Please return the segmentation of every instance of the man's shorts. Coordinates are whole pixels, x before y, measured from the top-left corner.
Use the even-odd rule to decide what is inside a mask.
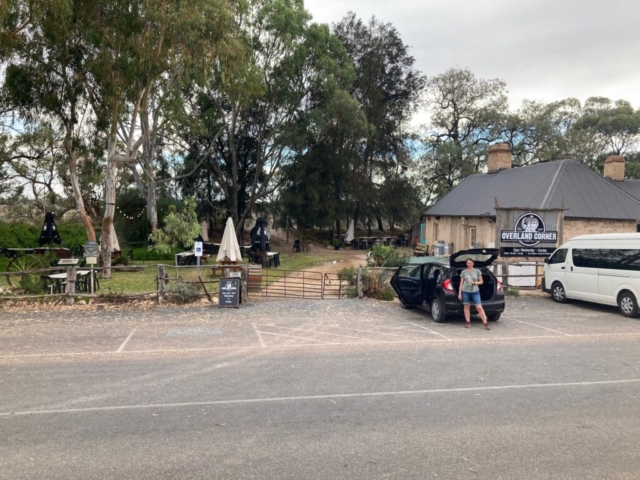
[[[463,304],[467,305],[472,303],[477,306],[481,305],[481,298],[480,293],[479,291],[471,293],[472,292],[467,292],[463,291],[462,294],[463,300]]]

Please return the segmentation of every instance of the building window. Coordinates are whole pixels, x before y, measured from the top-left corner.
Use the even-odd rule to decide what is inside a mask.
[[[469,234],[470,242],[470,246],[472,247],[476,244],[477,240],[477,227],[473,226],[471,226],[469,230],[470,236]]]
[[[435,223],[434,226],[434,231],[433,229],[434,235],[434,242],[437,242],[439,239],[439,224]]]

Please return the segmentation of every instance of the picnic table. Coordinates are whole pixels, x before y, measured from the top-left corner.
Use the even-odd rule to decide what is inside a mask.
[[[67,272],[59,273],[43,276],[43,280],[50,280],[43,285],[44,289],[48,290],[50,294],[55,293],[63,293],[66,291],[67,277]],[[91,270],[77,270],[76,284],[78,288],[77,291],[90,291],[90,276]],[[94,275],[94,291],[99,289],[99,285],[97,275]]]

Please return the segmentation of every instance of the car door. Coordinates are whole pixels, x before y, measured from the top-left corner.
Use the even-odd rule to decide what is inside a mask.
[[[599,301],[598,273],[599,269],[600,252],[600,248],[577,248],[573,247],[570,253],[570,260],[567,264],[567,270],[565,274],[565,287],[568,298],[578,299],[595,302]]]
[[[423,265],[419,264],[411,264],[400,267],[391,280],[391,284],[401,301],[407,305],[419,305],[422,301],[422,271]]]

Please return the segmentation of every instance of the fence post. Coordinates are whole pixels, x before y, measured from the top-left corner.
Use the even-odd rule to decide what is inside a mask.
[[[509,291],[509,264],[505,261],[502,266],[503,280],[503,287],[505,291]]]
[[[74,304],[74,296],[76,292],[76,282],[77,268],[76,266],[67,269],[67,280],[66,278],[67,285],[66,289],[67,297],[66,302],[69,306]]]
[[[357,290],[358,298],[363,298],[363,294],[362,275],[362,268],[358,266],[357,273]]]
[[[158,303],[161,304],[164,298],[165,290],[165,269],[164,265],[158,265]]]
[[[249,273],[249,269],[248,265],[245,265],[241,268],[243,268],[243,277],[244,277],[241,282],[242,286],[242,296],[244,303],[248,302],[248,291]]]

